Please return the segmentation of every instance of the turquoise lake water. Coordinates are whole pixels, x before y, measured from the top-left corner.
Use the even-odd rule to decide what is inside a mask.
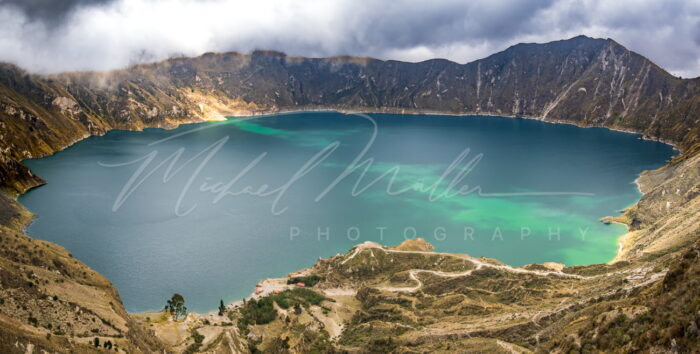
[[[228,302],[248,296],[260,279],[279,276],[312,265],[319,258],[347,252],[353,245],[369,240],[393,246],[407,238],[422,237],[434,244],[437,250],[497,258],[514,266],[551,261],[571,265],[607,262],[614,257],[624,226],[603,224],[598,221],[636,202],[640,195],[633,181],[641,171],[660,167],[675,153],[669,145],[640,140],[639,136],[597,128],[582,128],[523,119],[495,117],[412,115],[347,115],[325,111],[250,118],[232,118],[227,121],[185,125],[174,130],[148,129],[142,132],[112,131],[104,136],[89,138],[53,156],[25,161],[30,168],[49,183],[22,196],[19,200],[39,217],[28,227],[28,235],[60,244],[91,267],[108,277],[116,286],[129,312],[160,310],[173,292],[183,293],[190,311],[205,312],[216,308],[220,298]]]

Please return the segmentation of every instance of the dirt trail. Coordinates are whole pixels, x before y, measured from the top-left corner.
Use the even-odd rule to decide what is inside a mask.
[[[491,268],[514,273],[527,274],[532,274],[542,276],[555,276],[578,279],[589,279],[592,277],[564,273],[560,271],[542,271],[532,270],[488,263],[464,254],[443,253],[430,251],[405,251],[385,248],[377,243],[368,241],[359,245],[354,248],[353,253],[341,262],[342,265],[354,258],[364,250],[375,249],[390,253],[422,254],[435,255],[444,255],[464,259],[469,261],[474,264],[475,268],[462,272],[447,272],[419,269],[415,269],[409,270],[409,277],[418,284],[413,287],[380,287],[379,289],[397,292],[414,292],[423,286],[422,282],[417,278],[416,274],[421,273],[430,273],[438,276],[447,277],[458,277],[470,275],[473,271],[485,268]]]
[[[512,354],[531,353],[531,351],[519,346],[499,340],[495,342],[502,348]]]
[[[416,291],[424,285],[422,283],[416,276],[417,273],[430,273],[438,276],[449,277],[458,277],[470,275],[473,271],[481,268],[482,267],[477,265],[476,269],[467,270],[469,271],[451,273],[438,271],[417,269],[409,270],[409,277],[417,283],[417,285],[413,287],[379,287],[379,289],[384,290],[395,292],[412,292]]]

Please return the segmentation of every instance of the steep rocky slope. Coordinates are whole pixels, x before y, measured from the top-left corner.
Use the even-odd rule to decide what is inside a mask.
[[[234,352],[249,347],[273,351],[436,351],[475,350],[501,352],[539,350],[570,351],[689,350],[698,344],[697,241],[700,235],[700,138],[700,79],[679,79],[613,41],[580,37],[544,44],[522,44],[466,65],[439,59],[414,63],[347,57],[317,59],[289,57],[276,52],[208,54],[195,58],[178,58],[107,73],[88,72],[38,76],[8,64],[0,64],[0,189],[0,352],[24,352],[29,349],[82,352],[92,350],[88,342],[98,336],[130,351],[182,350],[191,343],[189,328],[200,328],[206,348],[216,352]],[[118,128],[171,127],[184,122],[218,119],[225,115],[244,115],[306,109],[334,109],[342,111],[425,112],[508,115],[633,131],[676,144],[682,152],[669,166],[640,176],[643,199],[616,220],[631,225],[616,263],[559,269],[554,265],[511,268],[497,261],[429,252],[429,246],[416,241],[392,250],[375,244],[360,245],[347,254],[321,261],[296,276],[316,276],[319,280],[308,294],[282,285],[283,293],[255,297],[255,301],[231,309],[225,318],[194,317],[185,324],[126,315],[114,287],[58,246],[26,237],[22,231],[31,216],[12,197],[44,182],[20,163],[24,158],[46,156],[84,138]],[[184,327],[184,339],[172,342],[163,327]],[[258,320],[274,312],[276,316],[268,322]],[[683,316],[672,303],[680,300]]]
[[[300,279],[318,279],[311,288],[323,300],[313,305],[290,292],[256,298],[257,304],[269,299],[285,306],[267,309],[276,315],[269,323],[263,316],[251,316],[251,307],[264,311],[252,301],[231,311],[231,317],[250,325],[246,328],[256,335],[249,337],[250,346],[265,351],[280,350],[280,344],[275,338],[283,338],[282,351],[305,352],[314,350],[358,352],[460,352],[467,351],[490,352],[591,352],[670,351],[689,352],[699,344],[698,317],[697,273],[700,262],[697,243],[679,255],[666,254],[653,260],[619,262],[609,265],[597,265],[562,268],[554,265],[535,265],[513,268],[494,260],[416,250],[404,250],[405,243],[391,249],[367,241],[347,253],[317,262],[313,267],[291,276]],[[294,311],[290,305],[297,301],[302,304],[302,311]],[[314,340],[301,342],[296,339],[303,336]]]
[[[94,352],[94,338],[99,338],[102,343],[109,341],[118,347],[129,352],[152,352],[162,350],[163,346],[148,330],[134,322],[124,310],[117,292],[108,280],[72,257],[67,251],[58,245],[30,238],[21,231],[31,219],[31,215],[15,202],[4,195],[0,195],[0,277],[0,352],[6,353],[57,352]]]

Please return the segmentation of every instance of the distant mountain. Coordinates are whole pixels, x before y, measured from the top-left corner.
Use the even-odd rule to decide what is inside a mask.
[[[204,119],[212,115],[268,113],[289,110],[326,109],[390,112],[433,112],[519,116],[555,121],[565,121],[584,126],[601,126],[638,132],[652,138],[675,142],[688,149],[696,142],[699,134],[700,79],[682,80],[671,75],[644,57],[625,48],[612,40],[580,37],[542,44],[519,44],[484,59],[466,64],[437,59],[414,63],[351,57],[315,58],[290,57],[278,52],[257,51],[249,55],[235,53],[207,54],[194,58],[180,58],[109,72],[68,73],[48,76],[34,75],[8,64],[0,65],[0,128],[3,138],[0,142],[0,187],[18,192],[42,182],[17,163],[23,159],[50,154],[90,135],[101,134],[112,128],[135,129],[154,126],[160,127]]]

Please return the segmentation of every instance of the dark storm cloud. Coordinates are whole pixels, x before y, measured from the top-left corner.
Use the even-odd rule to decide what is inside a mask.
[[[503,40],[511,37],[514,33],[527,32],[532,17],[541,10],[550,6],[553,1],[539,1],[535,2],[517,1],[483,2],[474,1],[452,2],[432,2],[431,6],[422,5],[418,2],[401,2],[397,1],[373,6],[371,11],[377,14],[388,14],[376,16],[364,14],[369,21],[361,29],[363,42],[376,46],[385,46],[410,47],[420,44],[425,45],[429,44],[438,45],[470,40],[483,41]]]
[[[115,0],[0,0],[0,6],[14,7],[23,13],[29,20],[36,21],[42,21],[49,25],[59,24],[71,12],[76,9],[87,6],[102,5]]]
[[[542,42],[572,37],[580,34],[613,39],[650,58],[672,72],[685,76],[700,75],[700,2],[689,0],[648,1],[644,0],[547,0],[533,1],[511,0],[397,0],[387,1],[365,0],[264,0],[252,1],[220,0],[78,0],[61,1],[39,0],[0,0],[0,60],[13,61],[32,70],[49,71],[114,68],[144,60],[155,60],[178,54],[195,55],[208,51],[249,51],[260,48],[281,50],[293,55],[321,56],[350,54],[413,61],[439,57],[465,62],[480,58],[520,42]]]

